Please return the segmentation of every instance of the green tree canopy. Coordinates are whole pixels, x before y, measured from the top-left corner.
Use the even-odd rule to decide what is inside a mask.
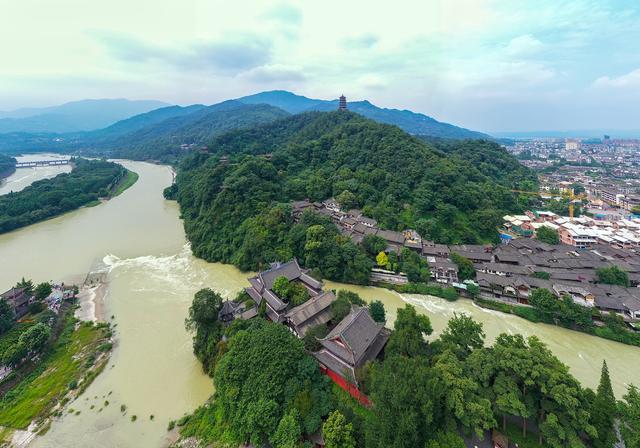
[[[606,361],[603,361],[600,380],[595,398],[590,409],[591,417],[591,423],[597,431],[597,435],[593,442],[594,448],[613,448],[617,438],[614,429],[614,420],[616,416],[616,400],[613,391]]]
[[[624,400],[619,403],[620,425],[620,429],[627,448],[640,448],[640,391],[635,385],[629,385],[627,393],[623,396]]]
[[[385,310],[384,305],[380,300],[373,300],[369,305],[369,310],[372,317],[374,321],[381,323],[386,323],[386,314]]]
[[[327,377],[321,376],[315,360],[304,352],[303,343],[290,333],[285,326],[256,319],[247,330],[238,331],[229,341],[228,349],[216,366],[214,375],[216,388],[214,404],[217,408],[223,425],[229,429],[230,436],[238,443],[250,442],[256,446],[273,439],[282,423],[280,434],[291,434],[293,426],[290,418],[282,422],[283,417],[295,411],[299,414],[302,433],[309,434],[319,429],[322,417],[329,412],[330,400]]]
[[[597,268],[596,273],[598,282],[606,284],[617,285],[627,287],[630,285],[628,273],[619,267],[614,265],[615,266]]]
[[[536,239],[540,240],[540,241],[551,245],[555,245],[559,244],[560,240],[557,230],[547,226],[541,226],[536,232]]]
[[[37,285],[34,291],[35,298],[38,300],[42,300],[49,296],[52,292],[52,288],[50,283],[46,282],[44,282]]]
[[[323,435],[326,448],[356,448],[356,443],[353,434],[353,428],[352,424],[347,422],[345,416],[336,410],[331,413],[323,425]]]
[[[193,345],[194,353],[203,365],[203,369],[208,375],[213,375],[213,370],[219,354],[223,349],[224,344],[221,340],[223,333],[223,329],[222,324],[219,320],[218,315],[222,305],[222,297],[217,293],[209,288],[205,288],[196,292],[185,323],[187,330],[194,333],[193,340]]]
[[[386,351],[390,354],[395,354],[409,357],[413,357],[426,354],[427,344],[425,337],[431,334],[433,330],[428,316],[417,313],[415,308],[411,305],[407,304],[404,308],[398,309],[396,319],[394,323],[394,331],[391,336],[387,345]]]
[[[4,299],[0,299],[0,334],[2,334],[13,326],[14,318],[14,313],[12,309],[8,303]]]
[[[485,335],[482,324],[477,322],[471,317],[463,313],[461,314],[454,313],[454,317],[449,320],[447,326],[440,336],[440,340],[451,348],[452,351],[462,359],[464,359],[471,354],[472,351],[483,347]]]
[[[456,253],[450,253],[451,260],[458,266],[458,277],[460,281],[471,279],[475,279],[476,273],[475,268],[471,260]]]

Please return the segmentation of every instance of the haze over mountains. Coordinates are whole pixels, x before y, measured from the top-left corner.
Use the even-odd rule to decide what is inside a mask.
[[[66,103],[61,105],[41,108],[27,108],[10,111],[0,111],[0,133],[21,132],[35,132],[60,133],[86,131],[102,128],[110,125],[118,121],[168,105],[162,101],[147,100],[107,99],[88,99]]]

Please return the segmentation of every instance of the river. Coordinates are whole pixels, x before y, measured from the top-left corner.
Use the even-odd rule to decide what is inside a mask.
[[[213,389],[211,381],[203,374],[191,350],[191,340],[183,325],[193,293],[203,287],[211,287],[230,297],[247,284],[247,275],[228,265],[207,263],[193,257],[186,243],[177,205],[162,198],[162,189],[171,182],[171,173],[167,167],[125,160],[124,165],[140,175],[138,182],[121,195],[96,207],[86,208],[0,236],[0,289],[6,289],[24,275],[37,281],[66,279],[79,282],[90,269],[107,271],[106,316],[113,316],[118,341],[108,367],[71,407],[81,411],[80,415],[67,414],[54,422],[48,433],[33,443],[34,447],[157,447],[166,444],[168,422],[192,410],[207,399]],[[551,326],[533,324],[519,318],[479,308],[466,299],[452,303],[424,296],[403,296],[383,289],[327,283],[328,288],[355,290],[368,300],[379,299],[384,301],[390,324],[399,308],[409,301],[430,318],[437,335],[454,312],[466,312],[482,323],[490,341],[501,332],[515,332],[538,335],[585,385],[593,386],[598,382],[602,358],[608,361],[616,394],[621,395],[627,382],[639,382],[640,349],[612,342]],[[122,404],[127,406],[127,414],[123,416],[119,409]],[[133,415],[138,417],[134,423],[129,417]]]
[[[38,180],[54,177],[59,174],[71,171],[70,165],[61,165],[59,166],[51,166],[24,168],[19,168],[10,176],[4,179],[0,180],[0,195],[6,194],[12,191],[16,192],[21,190]],[[70,157],[58,154],[46,153],[39,153],[37,154],[31,154],[15,157],[18,162],[22,162],[40,160],[49,160],[66,159]]]

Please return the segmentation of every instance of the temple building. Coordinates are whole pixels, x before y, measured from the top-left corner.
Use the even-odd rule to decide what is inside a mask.
[[[343,95],[342,94],[339,98],[339,105],[338,110],[347,110],[347,104],[346,97]]]
[[[294,259],[286,263],[273,263],[270,269],[260,273],[256,276],[249,279],[250,287],[244,289],[254,301],[259,308],[263,300],[266,302],[266,315],[274,322],[282,323],[285,322],[288,304],[272,291],[273,285],[277,278],[283,276],[290,282],[300,282],[307,290],[312,300],[316,297],[322,294],[322,283],[308,275],[306,270],[301,269],[296,259]]]
[[[332,319],[333,315],[330,306],[337,299],[332,290],[311,298],[303,304],[293,308],[286,313],[284,322],[298,338],[302,338],[306,335],[307,331],[314,326],[326,324]]]
[[[359,390],[355,371],[367,363],[374,360],[379,356],[387,342],[391,333],[389,329],[385,328],[384,324],[375,322],[366,308],[354,308],[343,320],[339,322],[326,337],[320,340],[322,348],[317,352],[313,354],[320,364],[322,372],[331,378],[335,383],[348,392],[362,403],[368,405],[369,401]]]

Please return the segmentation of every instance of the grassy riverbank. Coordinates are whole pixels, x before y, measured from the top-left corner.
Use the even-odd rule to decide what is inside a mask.
[[[10,431],[3,431],[3,434],[16,430],[26,430],[33,421],[37,426],[29,428],[35,432],[47,427],[47,417],[59,413],[59,408],[80,395],[106,364],[111,347],[110,339],[111,331],[107,323],[95,325],[90,322],[78,322],[73,316],[73,309],[61,318],[65,319],[63,331],[48,351],[43,354],[36,368],[19,381],[0,401],[0,425]]]
[[[133,171],[127,170],[126,174],[116,186],[112,193],[111,192],[110,198],[116,197],[121,194],[130,187],[134,185],[138,181],[139,175]]]

